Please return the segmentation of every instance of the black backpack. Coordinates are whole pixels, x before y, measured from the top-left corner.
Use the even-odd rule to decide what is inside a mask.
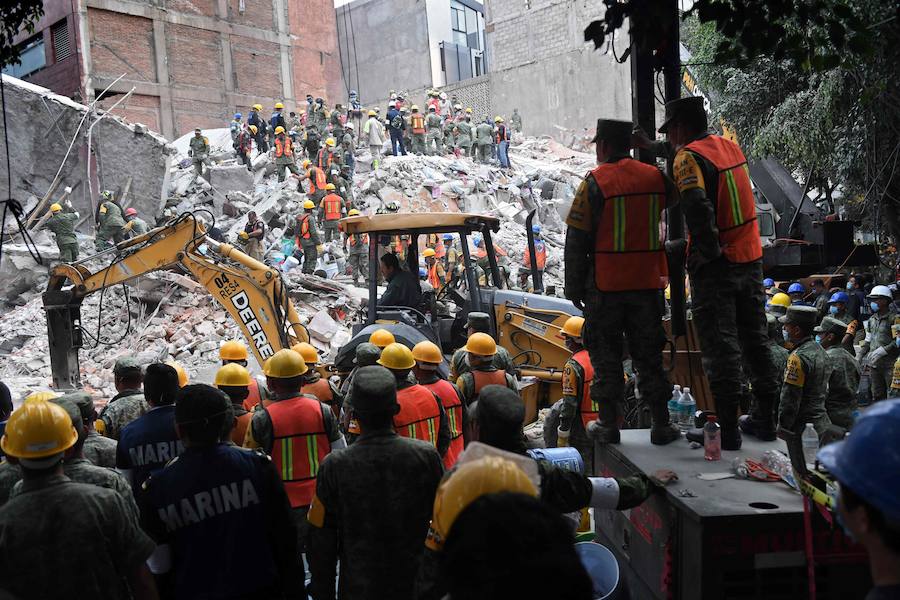
[[[402,129],[403,125],[403,120],[401,115],[397,114],[392,119],[390,123],[391,127],[396,130]]]

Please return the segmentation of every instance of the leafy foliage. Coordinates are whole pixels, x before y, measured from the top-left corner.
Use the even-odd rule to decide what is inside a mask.
[[[23,29],[33,34],[35,24],[44,14],[42,0],[4,0],[0,5],[0,68],[19,63],[19,50],[13,43],[14,37]]]

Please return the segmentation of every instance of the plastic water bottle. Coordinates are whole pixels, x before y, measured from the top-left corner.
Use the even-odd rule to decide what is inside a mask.
[[[707,415],[707,421],[703,428],[704,434],[704,458],[709,461],[717,461],[721,459],[721,443],[720,428],[715,415]]]
[[[682,396],[678,402],[678,424],[682,431],[686,431],[692,428],[693,424],[693,417],[696,407],[696,403],[690,392],[690,387],[684,387]]]
[[[678,403],[682,395],[681,386],[676,384],[673,387],[673,392],[668,404],[668,409],[670,416],[670,421],[673,423],[680,423]]]
[[[804,457],[805,462],[809,465],[813,465],[816,459],[816,455],[819,448],[819,437],[812,423],[806,423],[801,438]]]

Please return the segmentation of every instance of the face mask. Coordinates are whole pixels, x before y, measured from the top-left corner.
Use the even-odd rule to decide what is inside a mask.
[[[855,287],[853,283],[852,282],[848,282],[846,285],[846,289],[849,290],[853,290]]]
[[[875,313],[879,312],[880,308],[879,304],[876,302],[870,302],[870,307],[873,313]]]
[[[815,337],[815,342],[820,345],[821,345],[822,339],[821,335],[818,335],[818,333]]]
[[[900,338],[896,338],[895,340],[895,344],[899,349],[900,347]]]
[[[790,341],[790,336],[787,330],[786,329],[782,329],[783,339],[786,341]]]
[[[837,315],[839,312],[838,306],[832,305],[829,308],[829,313],[832,315]]]

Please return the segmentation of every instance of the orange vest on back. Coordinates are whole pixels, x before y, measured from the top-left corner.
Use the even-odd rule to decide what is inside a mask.
[[[311,236],[309,218],[310,220],[310,215],[305,213],[298,219],[299,222],[300,238],[305,239],[310,239]]]
[[[315,381],[301,385],[300,392],[303,394],[308,394],[314,396],[321,402],[329,406],[335,414],[335,416],[339,416],[339,409],[333,405],[334,398],[332,390],[327,379],[320,377]]]
[[[332,163],[333,157],[332,153],[326,148],[322,148],[318,153],[317,164],[318,168],[324,171],[326,175],[330,168]]]
[[[310,188],[309,193],[314,194],[319,190],[323,190],[327,184],[325,173],[319,168],[315,167],[311,167],[309,171]]]
[[[441,402],[447,416],[450,432],[451,442],[443,460],[445,469],[451,469],[464,449],[462,402],[454,386],[447,380],[440,379],[432,383],[422,385],[436,396]]]
[[[599,411],[597,403],[591,399],[590,389],[594,376],[594,370],[590,360],[588,351],[584,349],[572,355],[571,360],[575,361],[582,369],[584,376],[582,383],[582,396],[579,408],[583,425],[586,429],[588,424],[598,419]]]
[[[342,198],[338,195],[334,193],[330,193],[324,197],[323,201],[325,220],[331,221],[332,220],[338,220],[341,218]]]
[[[546,263],[546,246],[542,240],[535,240],[535,253],[537,257],[536,264],[537,269],[543,271]],[[526,268],[530,269],[532,265],[530,249],[526,244],[524,259],[524,264]]]
[[[666,191],[663,176],[657,168],[630,158],[625,158],[613,163],[603,163],[590,172],[602,192],[605,201],[595,238],[595,283],[598,290],[610,292],[663,289],[668,274],[664,245],[660,240],[659,226],[666,199]]]
[[[332,449],[325,429],[321,403],[313,398],[298,396],[288,399],[274,402],[267,407],[271,419],[273,431],[273,443],[271,458],[282,479],[292,507],[296,508],[310,505],[315,492],[316,478],[320,463]]]
[[[250,411],[240,416],[236,417],[235,423],[231,433],[231,439],[234,444],[238,446],[243,446],[246,437],[246,433],[253,415]]]
[[[441,289],[442,283],[437,271],[439,262],[435,262],[434,264],[427,268],[427,277],[429,282],[436,292]]]
[[[473,397],[467,401],[470,403],[479,396],[481,389],[488,385],[499,385],[507,387],[506,370],[499,370],[489,371],[474,370],[470,371],[473,378]]]
[[[425,133],[424,116],[419,113],[413,113],[410,118],[412,133],[417,134]]]
[[[685,149],[698,155],[713,165],[717,173],[715,207],[720,246],[725,257],[729,262],[740,264],[759,260],[762,256],[762,249],[754,200],[746,158],[737,144],[718,135],[709,135],[685,145]],[[710,182],[706,182],[707,190],[711,189]]]
[[[258,382],[254,377],[251,377],[248,389],[249,393],[247,398],[243,402],[243,406],[246,410],[250,411],[260,403],[260,392]]]
[[[278,158],[283,156],[292,157],[292,147],[290,139],[282,133],[275,138],[275,157]]]
[[[400,436],[425,441],[437,447],[437,443],[440,421],[440,411],[434,396],[429,390],[420,385],[416,384],[397,391],[397,401],[400,407],[400,412],[394,416],[393,421],[396,431]]]
[[[368,234],[348,234],[348,245],[352,247],[358,245],[368,246]]]
[[[435,252],[435,257],[439,259],[444,257],[446,254],[446,249],[441,238],[438,234],[429,234],[427,246],[433,248]]]

